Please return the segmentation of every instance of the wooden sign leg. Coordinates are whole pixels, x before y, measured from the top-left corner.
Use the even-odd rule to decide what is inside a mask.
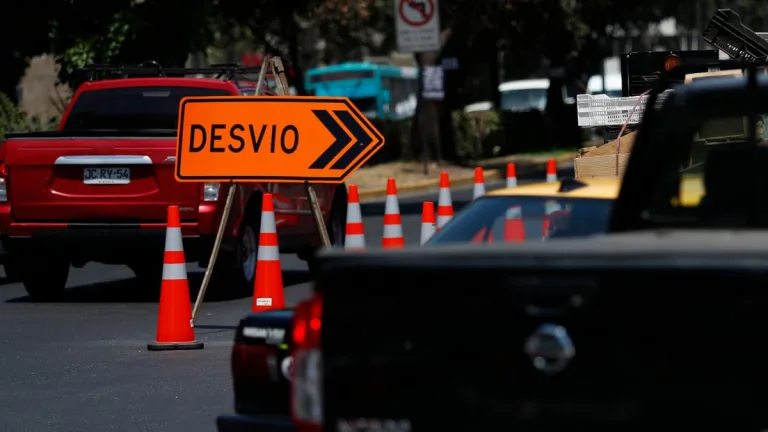
[[[237,186],[234,182],[230,182],[227,197],[218,229],[213,248],[205,274],[192,311],[190,325],[193,326],[198,312],[200,308],[212,276],[213,269],[215,265],[221,245],[235,195],[236,194]],[[258,96],[262,93],[262,89],[266,76],[267,69],[266,64],[271,60],[268,55],[259,73],[255,95]]]
[[[328,232],[324,221],[315,190],[309,181],[304,181],[305,189],[308,200],[310,206],[310,210],[315,221],[316,227],[322,243],[323,247],[330,247],[332,246],[330,241]]]

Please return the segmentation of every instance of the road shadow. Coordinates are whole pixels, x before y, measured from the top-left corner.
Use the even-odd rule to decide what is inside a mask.
[[[46,300],[33,299],[27,295],[6,300],[6,303],[155,303],[159,302],[160,292],[160,281],[155,285],[148,285],[136,278],[129,278],[120,280],[101,282],[70,287],[60,296],[54,299]],[[222,284],[211,281],[204,298],[204,302],[219,302],[235,300],[251,297],[253,292],[235,293],[231,290],[223,289]],[[283,270],[283,283],[286,288],[311,281],[311,275],[308,270]],[[194,302],[197,297],[203,279],[204,273],[193,273],[188,275],[191,301]]]
[[[372,203],[361,203],[361,212],[363,216],[383,216],[385,211],[385,206],[384,202],[376,202]],[[414,202],[408,201],[406,202],[399,202],[400,215],[421,215],[423,208],[423,202]],[[459,211],[469,203],[470,201],[460,200],[458,201],[453,201],[453,207],[455,212]],[[433,201],[435,206],[437,205],[437,200]]]

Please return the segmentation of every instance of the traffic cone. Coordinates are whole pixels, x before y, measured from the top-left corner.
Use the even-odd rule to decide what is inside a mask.
[[[449,174],[446,172],[441,172],[440,175],[437,214],[437,223],[436,230],[440,230],[453,216],[453,210],[450,186]]]
[[[512,188],[517,187],[516,167],[514,163],[507,163],[506,188]]]
[[[476,167],[474,171],[473,199],[474,200],[484,195],[485,195],[486,191],[484,177],[484,171],[482,167]]]
[[[524,222],[522,218],[522,208],[519,206],[513,206],[506,210],[504,228],[504,241],[507,243],[514,243],[525,242],[525,229]]]
[[[345,249],[350,250],[365,250],[365,240],[361,208],[357,185],[349,185],[348,193],[347,216],[345,234]]]
[[[263,198],[258,249],[257,255],[256,272],[254,280],[254,291],[252,307],[252,312],[256,313],[276,309],[281,309],[285,308],[284,290],[279,252],[277,231],[275,221],[273,197],[271,193],[264,193]]]
[[[436,232],[436,223],[435,214],[434,203],[426,200],[423,205],[421,228],[421,240],[420,244],[424,245],[429,238]]]
[[[487,241],[485,238],[488,230],[486,227],[484,227],[480,229],[480,230],[473,238],[473,243],[482,243],[486,242],[490,244],[494,243],[493,242],[493,234],[491,231],[488,235]]]
[[[155,343],[148,343],[148,350],[153,351],[203,349],[204,344],[195,340],[192,318],[191,303],[186,268],[186,261],[184,255],[179,210],[179,206],[169,206],[166,234],[157,330]]]
[[[401,217],[397,195],[396,183],[394,178],[387,179],[387,188],[385,204],[384,227],[383,232],[382,247],[388,249],[404,247],[404,241],[402,229]]]
[[[546,182],[555,182],[558,180],[556,164],[555,160],[553,158],[549,158],[547,163],[546,180]]]
[[[545,212],[544,219],[542,225],[542,241],[546,241],[549,237],[551,226],[551,215],[555,212],[561,210],[560,204],[555,201],[550,200],[545,203]]]

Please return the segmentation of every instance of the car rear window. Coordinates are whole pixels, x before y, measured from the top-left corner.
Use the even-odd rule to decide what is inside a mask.
[[[604,199],[563,198],[551,197],[521,197],[487,196],[472,203],[460,212],[446,225],[429,240],[428,245],[452,243],[506,243],[539,242],[545,239],[583,237],[607,232],[609,221],[614,200]]]
[[[178,125],[178,112],[181,99],[190,96],[231,96],[231,92],[226,90],[191,87],[161,86],[133,87],[98,90],[83,92],[75,102],[63,127],[64,130],[95,130],[105,129],[138,130],[176,130]]]

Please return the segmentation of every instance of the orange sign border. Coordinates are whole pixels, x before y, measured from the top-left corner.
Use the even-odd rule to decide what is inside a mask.
[[[282,96],[195,96],[183,98],[180,103],[177,139],[176,158],[174,172],[177,181],[182,182],[233,182],[237,183],[254,182],[283,183],[300,183],[305,181],[323,183],[343,183],[355,171],[375,154],[386,142],[385,138],[348,98],[342,97]],[[180,171],[182,160],[183,121],[186,107],[188,103],[230,103],[232,102],[244,102],[268,104],[273,103],[315,103],[338,104],[344,105],[357,121],[368,130],[373,141],[362,157],[340,174],[332,177],[325,176],[309,177],[281,176],[248,176],[226,177],[192,176],[182,176]]]

